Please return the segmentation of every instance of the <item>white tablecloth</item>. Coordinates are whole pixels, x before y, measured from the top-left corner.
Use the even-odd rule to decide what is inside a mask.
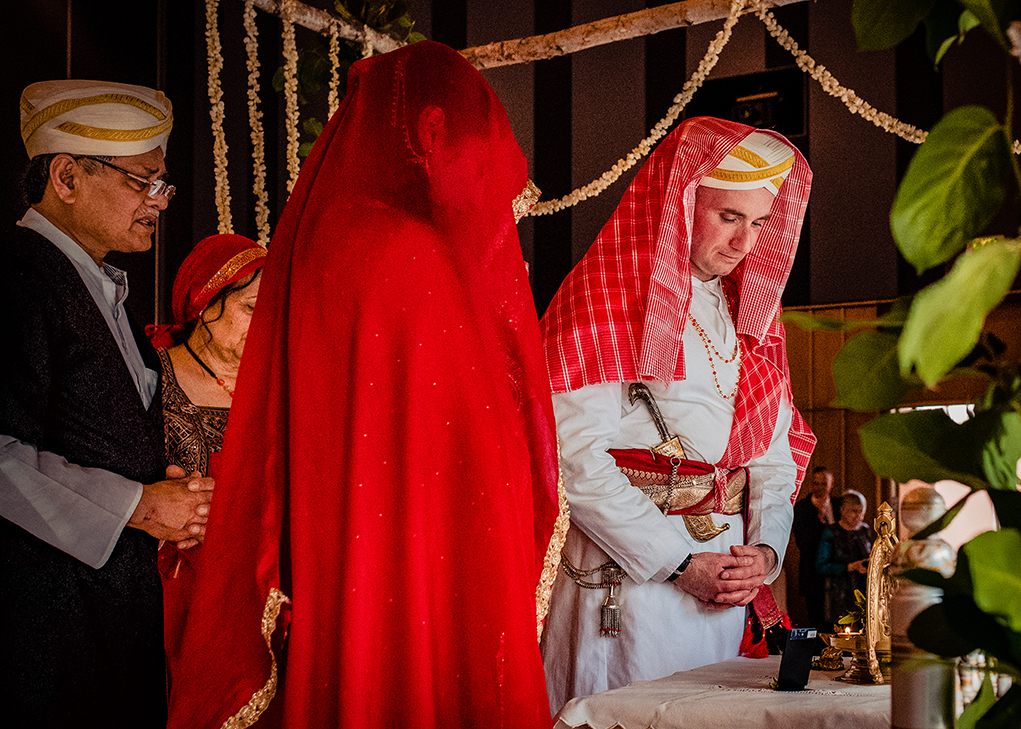
[[[780,656],[771,656],[764,659],[737,658],[652,681],[637,681],[627,686],[572,700],[561,711],[555,729],[568,729],[587,725],[593,729],[608,729],[617,725],[626,729],[802,729],[889,729],[891,720],[890,685],[861,686],[833,680],[843,672],[812,671],[806,690],[798,692],[777,692],[768,687],[778,674]]]

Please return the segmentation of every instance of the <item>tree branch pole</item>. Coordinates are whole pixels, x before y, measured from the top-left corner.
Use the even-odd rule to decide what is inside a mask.
[[[679,2],[604,19],[547,34],[493,43],[462,50],[461,54],[477,69],[481,69],[529,62],[568,54],[601,45],[653,34],[667,30],[725,19],[731,9],[729,0],[686,0]],[[764,0],[763,4],[769,7],[784,6],[806,0]],[[751,12],[754,1],[749,1],[744,12]]]
[[[548,34],[498,42],[465,49],[459,52],[476,68],[482,69],[530,62],[564,55],[605,44],[652,34],[667,30],[720,20],[727,17],[730,4],[727,0],[682,0],[684,1],[595,21]],[[291,18],[294,22],[321,34],[328,34],[331,22],[337,22],[339,37],[358,42],[364,42],[365,26],[359,23],[350,25],[335,20],[327,13],[292,0]],[[403,45],[387,36],[371,33],[373,45],[379,52],[387,52]],[[254,0],[255,7],[280,16],[279,0]],[[761,0],[768,7],[777,7],[807,1],[803,0]]]

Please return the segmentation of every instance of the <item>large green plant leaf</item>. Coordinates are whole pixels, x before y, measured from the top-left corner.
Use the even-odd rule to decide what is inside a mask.
[[[928,14],[935,0],[898,0],[894,2],[887,0],[854,0],[852,12],[852,22],[860,51],[879,50],[895,46],[908,38],[919,24]]]
[[[986,479],[994,489],[1001,489],[1015,493],[1018,481],[1017,465],[1021,457],[1021,418],[1014,412],[992,411],[980,414],[972,420],[981,421],[988,421],[983,452],[983,467]]]
[[[954,480],[975,488],[987,488],[982,467],[982,452],[984,445],[975,432],[962,429],[942,409],[934,409],[881,415],[859,429],[863,453],[874,473],[883,478],[890,478],[902,484],[914,478],[931,484],[946,479]]]
[[[800,311],[786,311],[781,316],[781,322],[793,324],[804,330],[837,331],[851,331],[865,327],[876,327],[896,329],[900,329],[906,321],[912,300],[912,296],[904,296],[895,300],[889,311],[876,319],[847,319],[836,317],[819,316]]]
[[[976,649],[978,645],[958,632],[952,617],[947,610],[947,602],[941,602],[922,610],[910,623],[907,634],[912,643],[923,650],[942,657],[954,657],[966,655]]]
[[[845,343],[833,361],[833,374],[838,396],[832,405],[860,411],[886,410],[895,407],[916,384],[902,375],[898,362],[898,335],[889,332],[867,331],[853,337]]]
[[[902,375],[914,371],[926,385],[934,385],[952,368],[969,354],[978,343],[985,317],[1002,299],[1009,289],[1021,265],[1021,244],[1016,240],[990,239],[969,250],[959,257],[950,273],[915,296],[899,343],[899,362]]]
[[[976,729],[1017,729],[1021,724],[1021,685],[1015,682],[1010,688],[985,714],[976,724]]]
[[[974,592],[975,603],[982,611],[992,615],[1009,631],[1021,635],[1021,546],[1021,532],[1015,529],[1001,529],[980,534],[963,545],[962,549],[967,553]]]
[[[957,719],[954,729],[974,729],[978,720],[997,702],[997,696],[988,673],[985,673],[979,692],[971,702],[967,705],[962,713]]]
[[[1014,490],[1007,491],[995,489],[987,491],[993,504],[1001,528],[1011,528],[1021,530],[1021,492]]]
[[[978,235],[1000,209],[1006,193],[1006,175],[1011,153],[1003,127],[987,108],[967,105],[951,111],[936,124],[914,156],[897,193],[891,213],[892,232],[902,254],[920,272],[946,261],[962,250],[968,241]]]
[[[982,26],[1005,51],[1010,52],[1011,45],[1005,34],[1004,30],[1012,19],[1010,15],[1012,3],[1008,0],[959,0],[960,4],[973,14]]]

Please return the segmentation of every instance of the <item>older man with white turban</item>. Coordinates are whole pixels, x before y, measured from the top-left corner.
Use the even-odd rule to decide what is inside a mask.
[[[115,727],[164,727],[167,719],[160,577],[156,570],[156,551],[160,538],[188,546],[202,536],[212,481],[166,470],[158,358],[124,308],[128,290],[126,274],[103,261],[109,251],[144,251],[175,188],[164,181],[166,142],[173,122],[170,102],[157,90],[115,83],[71,80],[35,83],[24,90],[20,105],[22,135],[30,160],[24,186],[30,208],[18,224],[0,233],[0,338],[6,349],[0,363],[0,577],[4,610],[0,638],[4,651],[0,677],[4,690],[3,724],[18,727],[94,726]]]
[[[694,118],[683,123],[656,148],[589,251],[561,286],[542,322],[572,523],[552,597],[542,648],[552,711],[556,712],[570,699],[738,656],[749,606],[755,599],[758,629],[771,627],[781,617],[764,586],[779,574],[792,520],[792,504],[815,440],[793,405],[782,328],[778,321],[781,294],[792,264],[810,189],[811,172],[801,154],[781,135],[718,119]]]

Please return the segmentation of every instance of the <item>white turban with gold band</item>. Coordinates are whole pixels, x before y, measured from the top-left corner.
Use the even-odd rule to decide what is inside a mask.
[[[166,153],[167,139],[173,123],[171,103],[162,92],[145,87],[100,81],[74,80],[56,80],[35,83],[25,88],[20,101],[22,138],[30,158],[43,154],[63,153],[75,155],[130,156],[146,153],[158,147]]]
[[[765,188],[775,195],[793,166],[794,152],[792,148],[775,137],[756,131],[750,134],[735,146],[715,170],[703,177],[699,184],[708,187],[724,189],[747,190]]]

